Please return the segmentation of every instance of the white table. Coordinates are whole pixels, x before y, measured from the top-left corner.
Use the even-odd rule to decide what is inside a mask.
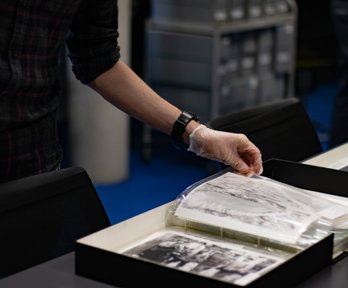
[[[335,169],[341,169],[348,166],[348,143],[347,143],[336,147],[326,152],[320,154],[304,161],[303,162],[303,163],[312,165],[317,166]]]

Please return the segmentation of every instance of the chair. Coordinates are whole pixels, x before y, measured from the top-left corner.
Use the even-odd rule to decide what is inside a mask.
[[[0,184],[0,229],[1,233],[0,240],[0,278],[4,277],[73,251],[75,247],[75,240],[106,227],[110,225],[109,220],[100,200],[90,179],[85,170],[78,167],[71,167],[57,171],[40,174]]]
[[[278,158],[293,161],[301,161],[322,152],[323,150],[316,131],[301,101],[296,98],[287,98],[270,103],[248,108],[237,112],[233,112],[223,115],[211,120],[207,125],[212,128],[218,130],[239,133],[244,133],[261,151],[263,160],[267,160],[273,158]]]

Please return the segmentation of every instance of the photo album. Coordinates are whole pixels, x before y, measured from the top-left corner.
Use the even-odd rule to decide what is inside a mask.
[[[278,266],[286,262],[299,252],[304,250],[334,233],[332,258],[338,257],[348,249],[348,198],[302,189],[262,176],[245,177],[226,169],[189,186],[167,207],[166,216],[166,227],[126,246],[119,252],[130,257],[229,283],[239,286],[246,286]]]

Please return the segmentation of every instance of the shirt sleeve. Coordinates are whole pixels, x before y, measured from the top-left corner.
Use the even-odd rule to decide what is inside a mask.
[[[92,81],[98,76],[112,67],[120,59],[120,49],[118,43],[118,9],[116,0],[84,0],[75,15],[72,23],[70,32],[67,39],[68,55],[72,63],[72,69],[77,79],[86,84]]]

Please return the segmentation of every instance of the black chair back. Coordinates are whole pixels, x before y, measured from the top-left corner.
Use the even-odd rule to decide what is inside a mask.
[[[109,226],[110,222],[92,183],[86,171],[78,167],[73,167],[40,174],[0,184],[0,277],[4,277],[70,252],[75,249],[75,241],[79,238]]]
[[[244,110],[223,115],[212,120],[207,124],[212,128],[218,130],[239,133],[244,133],[261,151],[263,160],[267,160],[273,158],[278,158],[293,161],[301,161],[322,152],[323,150],[316,131],[301,101],[296,98],[288,98],[270,103],[248,108]]]

